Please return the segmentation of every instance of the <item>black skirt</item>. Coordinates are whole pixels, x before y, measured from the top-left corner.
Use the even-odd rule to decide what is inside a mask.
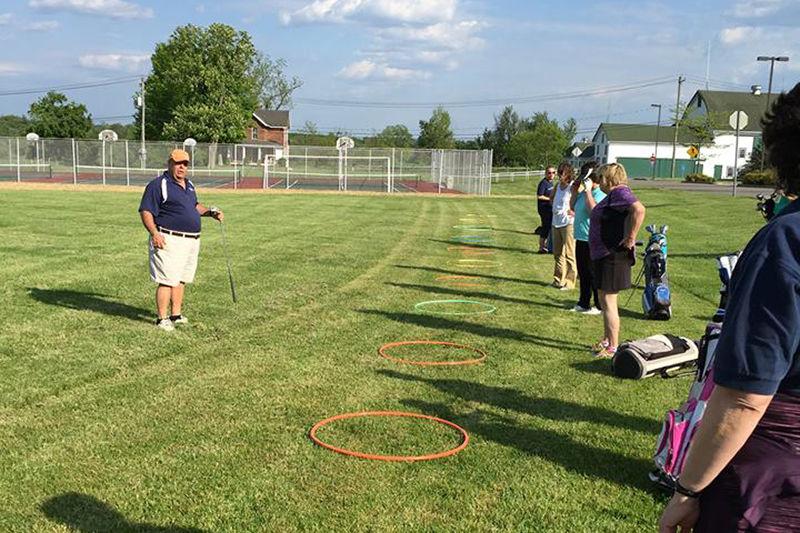
[[[631,287],[631,264],[629,251],[615,251],[600,259],[592,261],[592,271],[594,283],[597,289],[609,293],[616,293]]]

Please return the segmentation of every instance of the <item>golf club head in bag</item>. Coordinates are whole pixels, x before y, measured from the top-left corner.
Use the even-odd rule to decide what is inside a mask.
[[[719,306],[712,319],[714,323],[723,323],[725,315],[725,310],[727,306],[729,285],[733,271],[742,251],[722,256],[716,259],[719,275],[721,283],[720,288],[720,301]]]
[[[667,259],[668,247],[666,233],[668,226],[662,226],[658,229],[653,225],[649,225],[646,229],[651,234],[644,252],[644,264],[643,268],[645,280],[645,285],[642,297],[643,310],[647,318],[658,320],[668,320],[672,317],[671,296],[667,273]]]

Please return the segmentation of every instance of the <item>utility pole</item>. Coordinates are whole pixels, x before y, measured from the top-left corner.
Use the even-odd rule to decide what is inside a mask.
[[[141,78],[140,102],[141,114],[141,143],[140,152],[141,168],[146,168],[146,157],[145,134],[145,112],[146,108],[145,103],[145,79]]]
[[[651,104],[651,107],[655,107],[658,108],[658,115],[656,133],[654,155],[654,159],[652,173],[652,179],[655,180],[657,176],[658,156],[659,134],[660,129],[661,111],[662,107],[661,104]]]
[[[791,58],[784,56],[758,56],[757,61],[770,61],[770,69],[767,98],[766,103],[766,110],[768,113],[770,109],[770,105],[774,68],[775,61],[782,62],[788,62]],[[765,150],[763,146],[763,141],[762,141],[760,170],[763,171],[765,162]]]
[[[671,178],[675,179],[676,163],[676,148],[678,140],[679,128],[679,121],[681,88],[682,84],[686,79],[680,75],[678,78],[678,85],[676,105],[675,116],[675,128],[672,149]]]

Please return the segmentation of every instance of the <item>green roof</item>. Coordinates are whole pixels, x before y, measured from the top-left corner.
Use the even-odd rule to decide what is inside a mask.
[[[732,131],[729,121],[730,115],[735,111],[744,111],[748,116],[748,124],[742,131],[761,132],[761,120],[766,112],[767,98],[766,94],[755,95],[748,92],[714,91],[698,90],[690,102],[690,109],[698,107],[704,102],[708,112],[714,130],[721,130]],[[776,94],[771,98],[774,103]]]
[[[605,132],[608,141],[613,142],[630,142],[655,143],[657,135],[660,143],[672,142],[674,135],[674,127],[670,125],[662,125],[659,127],[655,125],[631,124],[609,123],[601,123],[599,127]],[[678,143],[684,145],[691,145],[695,141],[694,137],[688,129],[682,128],[679,131]]]

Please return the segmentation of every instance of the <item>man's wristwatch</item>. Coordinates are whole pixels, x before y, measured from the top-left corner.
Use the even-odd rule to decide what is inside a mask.
[[[685,496],[691,498],[699,498],[702,491],[693,491],[681,485],[680,481],[676,479],[674,488],[674,492]]]

